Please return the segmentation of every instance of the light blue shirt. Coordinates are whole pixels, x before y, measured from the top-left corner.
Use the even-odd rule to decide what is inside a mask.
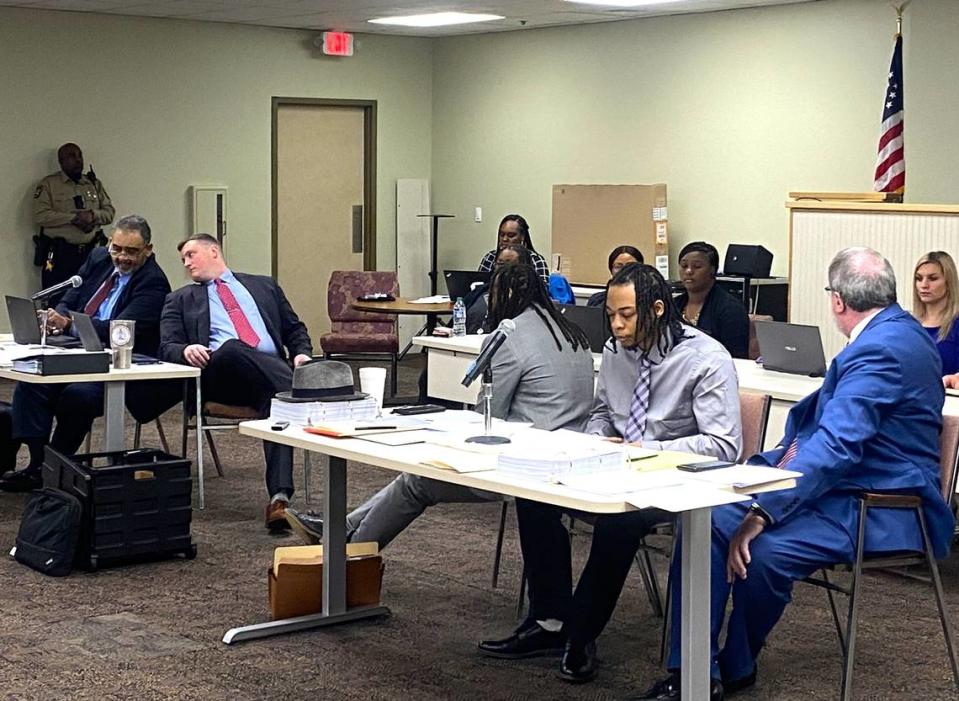
[[[110,320],[117,302],[123,290],[132,276],[132,273],[120,273],[115,268],[115,272],[119,273],[118,278],[109,294],[101,304],[97,311],[92,317],[96,319],[105,321]]]
[[[256,348],[258,351],[269,354],[278,355],[278,351],[268,332],[261,314],[251,294],[228,268],[219,278],[228,286],[260,340]],[[209,302],[210,322],[210,349],[215,350],[228,340],[238,339],[238,334],[218,294],[214,281],[205,282]]]

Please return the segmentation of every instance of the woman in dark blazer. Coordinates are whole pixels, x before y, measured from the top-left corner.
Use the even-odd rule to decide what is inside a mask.
[[[704,242],[693,242],[684,247],[678,256],[682,283],[685,291],[674,300],[683,317],[684,322],[710,335],[722,344],[734,358],[748,358],[749,322],[745,307],[739,299],[716,284],[716,278],[719,265],[719,255],[716,247]]]

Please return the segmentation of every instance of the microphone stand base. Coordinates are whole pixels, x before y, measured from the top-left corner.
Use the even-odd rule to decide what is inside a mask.
[[[507,444],[511,442],[509,438],[501,436],[491,435],[481,435],[467,438],[465,442],[482,444],[487,445],[492,445]]]

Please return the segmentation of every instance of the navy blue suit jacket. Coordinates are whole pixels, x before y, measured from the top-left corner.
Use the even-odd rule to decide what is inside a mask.
[[[784,437],[778,447],[754,457],[751,461],[775,466],[795,437],[799,451],[787,468],[804,473],[794,489],[760,495],[757,501],[777,523],[785,521],[801,510],[814,509],[841,525],[854,543],[858,516],[857,494],[864,491],[895,492],[921,495],[936,555],[943,558],[948,552],[955,520],[940,491],[939,440],[944,396],[938,351],[927,333],[914,318],[895,303],[872,318],[858,338],[837,355],[830,366],[820,390],[796,404],[789,413]],[[917,520],[911,511],[898,509],[870,509],[866,547],[867,552],[922,549]]]
[[[161,341],[158,357],[165,362],[184,363],[183,352],[187,345],[196,344],[207,346],[210,340],[210,318],[208,294],[205,284],[194,283],[181,288],[169,294],[163,307],[161,323]],[[281,356],[290,361],[298,354],[312,356],[312,345],[305,325],[300,321],[279,285],[271,277],[234,272],[235,276],[251,294],[260,312],[268,332]]]
[[[156,256],[150,255],[144,264],[134,271],[115,304],[110,319],[135,320],[134,352],[155,355],[159,344],[159,322],[165,299],[171,289],[168,279],[156,261]],[[84,279],[80,287],[69,289],[56,307],[56,311],[65,316],[74,311],[81,312],[103,283],[114,272],[114,264],[106,247],[97,247],[92,250],[78,273]],[[109,346],[109,320],[92,319],[93,325],[104,344]]]

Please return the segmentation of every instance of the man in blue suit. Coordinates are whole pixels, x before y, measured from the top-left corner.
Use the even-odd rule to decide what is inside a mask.
[[[954,527],[954,517],[941,495],[938,445],[944,395],[938,351],[918,322],[896,303],[895,278],[891,266],[878,252],[864,248],[850,248],[839,252],[829,266],[829,300],[835,323],[850,342],[832,362],[821,389],[795,405],[788,416],[784,438],[776,448],[754,457],[752,463],[784,467],[803,473],[794,489],[761,494],[751,506],[731,505],[714,509],[711,573],[712,700],[753,685],[756,679],[756,659],[767,637],[790,600],[793,582],[809,575],[825,564],[854,561],[858,513],[857,495],[865,490],[921,495],[936,557],[946,556]],[[865,550],[871,552],[923,549],[915,515],[906,509],[870,510]],[[678,559],[674,559],[672,577],[672,645],[667,665],[672,675],[647,691],[641,699],[679,699],[680,638],[680,575]],[[723,649],[717,647],[729,593],[734,601]]]
[[[83,281],[79,287],[70,289],[47,317],[48,331],[54,334],[74,333],[71,314],[76,311],[88,314],[102,342],[108,346],[110,321],[116,318],[135,321],[134,350],[149,355],[156,354],[159,342],[159,322],[164,300],[170,289],[169,281],[153,255],[151,229],[144,217],[128,215],[117,222],[108,247],[94,249],[78,272]],[[60,452],[72,454],[78,450],[94,419],[103,413],[103,384],[99,382],[77,382],[64,384],[42,384],[18,383],[13,395],[13,436],[29,446],[30,460],[27,469],[5,473],[0,481],[0,489],[8,491],[24,491],[41,486],[40,470],[47,441]],[[143,422],[151,420],[174,404],[183,393],[179,381],[132,382],[127,391],[126,405],[137,420]],[[51,439],[54,418],[57,427]]]

